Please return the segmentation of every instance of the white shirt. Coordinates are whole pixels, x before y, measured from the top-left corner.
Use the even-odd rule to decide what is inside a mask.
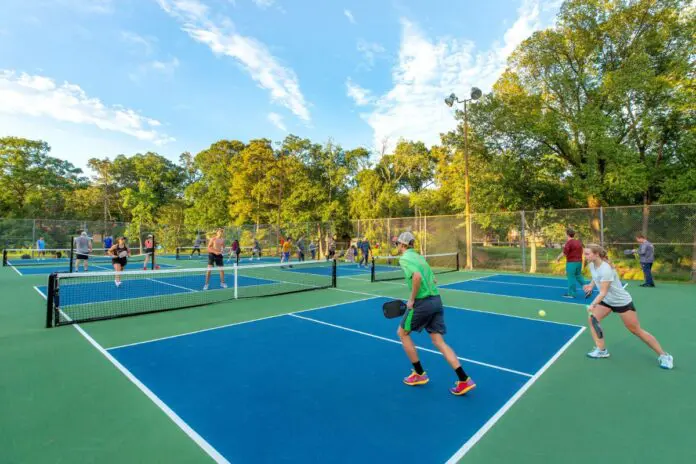
[[[630,294],[624,289],[616,272],[607,262],[603,262],[597,269],[592,261],[589,265],[592,279],[598,290],[601,290],[601,282],[611,282],[608,292],[602,301],[611,306],[619,307],[628,305],[632,300]]]

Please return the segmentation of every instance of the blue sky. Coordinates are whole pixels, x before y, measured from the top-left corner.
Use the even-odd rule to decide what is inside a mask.
[[[465,96],[473,84],[488,92],[515,46],[534,31],[551,25],[559,7],[558,1],[522,0],[454,1],[432,0],[341,1],[273,0],[4,0],[0,26],[0,134],[44,139],[52,146],[52,154],[84,167],[87,159],[154,150],[176,161],[182,151],[198,152],[220,138],[243,140],[265,137],[281,141],[289,132],[321,143],[331,138],[347,148],[362,146],[378,151],[385,145],[390,148],[401,137],[435,144],[441,132],[454,128],[453,113],[441,101],[452,91]]]

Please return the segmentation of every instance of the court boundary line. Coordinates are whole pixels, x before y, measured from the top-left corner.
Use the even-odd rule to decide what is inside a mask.
[[[25,275],[19,271],[13,264],[9,264],[9,268],[10,267],[16,272],[17,272],[18,275],[23,276]]]
[[[467,454],[500,419],[505,413],[509,411],[512,407],[531,387],[560,357],[585,330],[585,327],[581,327],[528,381],[512,396],[508,400],[489,420],[456,451],[446,462],[446,464],[456,464]]]
[[[46,300],[47,300],[47,295],[46,295],[42,292],[41,291],[38,287],[39,286],[33,286],[34,289]]]
[[[533,317],[520,316],[482,310],[451,305],[452,304],[442,304],[446,307],[452,308],[454,309],[468,311],[482,313],[504,317],[523,319],[536,322],[561,325],[578,328],[584,328],[586,327],[578,324],[576,324],[546,320],[531,318]],[[373,297],[384,298],[393,298],[393,297],[362,292],[337,288],[332,288],[332,290],[357,294],[366,295],[372,295]]]
[[[260,318],[241,321],[213,327],[163,337],[120,345],[107,348],[105,349],[109,351],[128,347],[138,345],[156,342],[169,339],[187,336],[210,331],[222,329],[229,327],[262,321],[289,315],[291,313],[282,313]],[[375,299],[375,297],[370,297],[351,301],[316,307],[306,309],[292,312],[292,314],[298,314],[310,311],[313,311],[325,308],[329,308],[342,305],[347,304]]]
[[[400,345],[403,344],[399,341],[381,336],[339,325],[304,316],[301,316],[293,313],[289,313],[288,316],[301,319],[354,333],[384,341]],[[458,356],[457,359],[470,363],[522,376],[530,378],[534,375],[528,373],[484,362]],[[419,350],[444,356],[438,351],[415,345],[416,349]]]
[[[72,324],[76,331],[81,335],[119,371],[149,399],[177,426],[207,454],[217,463],[222,464],[230,464],[228,460],[221,454],[179,416],[163,401],[112,355],[100,344],[93,338],[78,324]],[[35,286],[34,288],[46,299],[46,297]],[[64,312],[63,315],[66,319],[70,319]]]
[[[472,293],[508,298],[520,298],[537,301],[550,302],[563,304],[584,305],[584,303],[580,303],[569,301],[565,301],[549,300],[537,298],[520,296],[502,295],[504,294],[482,292],[470,290],[465,290],[453,288],[450,288],[442,286],[438,286],[438,288],[445,290]],[[468,281],[452,282],[444,285],[453,285],[466,282]]]

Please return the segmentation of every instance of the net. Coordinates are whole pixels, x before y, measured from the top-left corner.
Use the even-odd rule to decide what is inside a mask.
[[[239,256],[232,253],[231,247],[225,247],[223,251],[224,262],[229,265],[234,264],[247,264],[242,261],[250,261],[257,260],[262,257],[266,258],[273,257],[277,257],[262,249],[260,253],[254,253],[253,247],[247,246],[241,246]],[[207,246],[203,246],[199,248],[191,247],[178,247],[176,250],[176,260],[208,260]]]
[[[3,249],[3,266],[59,266],[63,264],[67,267],[70,261],[70,249],[47,249],[43,250],[31,249]]]
[[[94,272],[80,273],[52,273],[49,280],[46,327],[114,318],[207,305],[229,300],[270,296],[336,287],[336,267],[334,261],[309,261],[290,265],[270,264],[225,267],[212,269],[208,288],[204,289],[207,269],[183,269],[155,271]],[[224,281],[220,274],[221,270],[224,274]]]
[[[397,280],[404,278],[404,274],[399,265],[400,256],[374,256],[372,262],[372,271],[371,282]],[[459,262],[459,253],[448,253],[428,255],[423,256],[431,268],[434,274],[440,274],[458,271],[460,267]]]

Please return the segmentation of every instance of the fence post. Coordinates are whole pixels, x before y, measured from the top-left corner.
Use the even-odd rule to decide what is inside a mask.
[[[604,223],[603,210],[603,206],[600,206],[600,246],[604,247]]]
[[[32,244],[31,246],[32,250],[35,246],[36,242],[36,219],[33,219],[32,221],[33,225],[32,226]]]
[[[525,225],[525,212],[523,209],[521,212],[521,221],[520,238],[520,242],[522,257],[522,272],[526,272],[526,248]]]

